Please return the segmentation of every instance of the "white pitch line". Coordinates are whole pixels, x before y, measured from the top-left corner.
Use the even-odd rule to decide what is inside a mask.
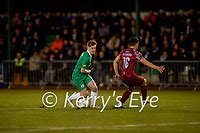
[[[63,109],[61,108],[45,108],[47,107],[43,108],[37,107],[39,108],[12,108],[14,109],[9,108],[5,109],[7,108],[0,108],[0,111],[18,111],[31,110],[44,110],[47,109],[45,110],[50,109],[48,110],[53,109]],[[67,107],[67,109],[68,109],[68,108]]]
[[[43,131],[52,131],[69,130],[75,130],[88,129],[105,130],[116,130],[121,129],[125,130],[123,129],[131,130],[131,128],[138,127],[154,127],[158,126],[156,127],[163,126],[169,126],[186,125],[200,125],[200,122],[190,122],[186,123],[166,123],[150,124],[135,124],[123,125],[119,125],[103,126],[79,126],[63,127],[50,127],[46,126],[30,127],[19,127],[15,126],[11,127],[7,126],[0,126],[0,130],[3,129],[9,130],[12,131],[21,131],[19,132],[28,131],[32,132]]]

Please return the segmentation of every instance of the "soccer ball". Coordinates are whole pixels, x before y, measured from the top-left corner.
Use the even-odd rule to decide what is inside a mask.
[[[83,98],[79,99],[76,99],[79,101],[76,101],[76,106],[80,108],[85,107],[86,107],[87,103],[87,101]]]

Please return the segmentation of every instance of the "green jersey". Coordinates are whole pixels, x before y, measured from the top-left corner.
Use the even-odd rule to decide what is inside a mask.
[[[88,75],[88,74],[81,73],[81,68],[89,69],[89,68],[92,63],[92,56],[88,51],[84,51],[86,52],[83,52],[79,58],[79,59],[74,69],[72,76],[72,80],[79,78],[78,79],[82,78],[80,79],[84,80]]]

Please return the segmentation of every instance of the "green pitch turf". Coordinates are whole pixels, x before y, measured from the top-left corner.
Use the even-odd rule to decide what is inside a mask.
[[[157,108],[151,108],[149,104],[145,106],[143,111],[139,113],[140,105],[140,101],[133,101],[133,105],[139,105],[139,108],[113,109],[115,102],[115,97],[122,94],[123,90],[116,90],[116,95],[110,99],[107,106],[103,112],[100,112],[100,109],[93,109],[89,108],[85,109],[70,109],[68,106],[64,109],[64,103],[66,92],[72,94],[74,90],[63,90],[65,89],[58,90],[54,89],[44,90],[39,89],[35,90],[23,89],[0,89],[0,132],[38,132],[45,133],[58,132],[79,132],[83,133],[94,132],[142,132],[161,132],[159,133],[168,132],[200,132],[200,91],[184,90],[164,90],[160,91],[156,90],[149,90],[148,96],[158,96]],[[58,100],[56,106],[52,108],[39,108],[42,104],[41,100],[44,93],[52,90],[57,96]],[[106,99],[113,94],[113,90],[100,90],[98,94]],[[129,106],[129,100],[125,105]],[[135,98],[139,98],[138,94]],[[99,99],[97,104],[100,104]],[[50,101],[52,100],[50,96]]]

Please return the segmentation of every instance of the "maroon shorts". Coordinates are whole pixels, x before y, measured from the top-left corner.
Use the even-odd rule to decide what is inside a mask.
[[[125,75],[122,77],[122,81],[128,86],[131,87],[135,86],[139,86],[143,84],[144,80],[145,79],[141,76],[134,74],[133,75],[129,76],[131,75]]]

